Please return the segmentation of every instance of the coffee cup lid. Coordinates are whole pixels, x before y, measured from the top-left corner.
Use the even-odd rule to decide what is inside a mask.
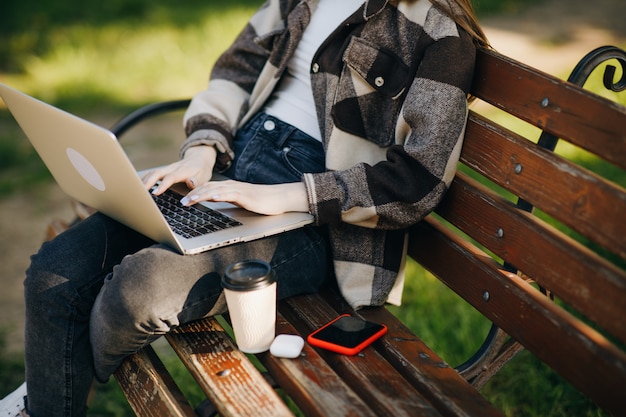
[[[275,275],[271,267],[267,262],[260,260],[246,260],[231,264],[227,267],[222,280],[222,284],[224,288],[234,291],[246,291],[263,288],[275,282]]]

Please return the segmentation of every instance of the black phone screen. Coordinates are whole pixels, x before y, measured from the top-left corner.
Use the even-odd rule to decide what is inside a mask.
[[[355,317],[349,316],[342,316],[331,324],[314,333],[315,338],[329,343],[350,348],[354,348],[364,341],[370,338],[382,330],[384,326]]]

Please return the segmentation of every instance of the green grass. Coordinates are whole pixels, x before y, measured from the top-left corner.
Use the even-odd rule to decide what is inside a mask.
[[[0,328],[0,399],[4,398],[5,395],[11,392],[24,382],[24,366],[23,355],[13,352],[8,352],[7,347],[7,329]]]
[[[190,96],[205,85],[212,63],[236,35],[261,0],[192,0],[181,2],[170,0],[113,0],[97,5],[70,0],[0,1],[0,81],[6,83],[87,118],[104,113],[119,116],[143,104],[160,100]],[[412,262],[408,264],[408,276],[403,307],[391,309],[451,365],[458,365],[471,356],[487,333],[490,323],[436,279]],[[529,353],[523,352],[508,365],[483,389],[483,393],[509,416],[602,416],[595,407]],[[0,106],[0,198],[5,198],[25,186],[50,181],[50,176],[7,112]],[[131,412],[117,385],[114,381],[99,387],[91,408],[90,416],[132,416]],[[6,353],[3,345],[4,334],[0,331],[0,397],[14,389],[23,379],[23,357]],[[610,178],[617,183],[626,186],[626,173],[599,161],[595,157],[573,147],[559,146],[559,152]],[[203,399],[178,361],[164,349],[166,365],[195,404]],[[479,14],[513,13],[528,3],[517,0],[479,0],[478,7]],[[600,69],[593,74],[587,86],[594,91],[602,91]],[[538,132],[521,123],[511,128],[539,136]],[[608,98],[626,103],[626,97],[603,92]],[[559,74],[564,79],[570,74]]]
[[[88,119],[100,113],[114,114],[119,117],[146,103],[168,99],[188,97],[205,87],[212,64],[239,32],[261,1],[243,0],[226,2],[204,1],[189,1],[183,7],[172,1],[151,2],[136,0],[110,5],[104,11],[76,1],[49,2],[49,9],[41,6],[29,8],[27,2],[1,2],[0,7],[0,73],[0,81]],[[34,183],[50,181],[51,177],[5,108],[0,103],[0,198]]]
[[[117,16],[106,13],[81,17],[79,12],[91,8],[73,1],[78,15],[73,20],[67,17],[54,20],[61,11],[53,11],[36,30],[15,30],[3,44],[6,56],[0,62],[3,81],[71,111],[87,112],[108,108],[125,110],[144,103],[166,98],[187,97],[202,88],[206,82],[211,65],[243,26],[247,17],[253,12],[259,1],[216,2],[190,2],[183,7],[168,1],[155,2],[149,7],[136,0],[127,3],[137,3],[135,12]],[[36,26],[40,16],[26,14]]]

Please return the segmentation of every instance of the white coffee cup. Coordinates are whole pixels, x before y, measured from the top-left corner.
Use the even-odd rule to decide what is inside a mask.
[[[222,281],[236,343],[241,351],[245,353],[259,353],[269,350],[275,336],[276,310],[276,286],[275,274],[268,263],[260,260],[246,260],[229,265],[226,269]]]

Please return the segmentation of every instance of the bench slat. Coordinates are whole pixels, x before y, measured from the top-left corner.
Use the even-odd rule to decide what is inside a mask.
[[[294,359],[281,359],[267,353],[257,355],[272,376],[286,393],[295,401],[298,406],[307,416],[330,417],[341,417],[345,416],[366,417],[375,415],[363,401],[336,374],[318,353],[309,345],[305,343],[301,357]],[[298,334],[297,330],[279,314],[277,320],[277,334]]]
[[[626,410],[620,387],[626,386],[626,354],[617,348],[607,339],[568,313],[518,276],[504,271],[487,255],[449,230],[434,218],[430,217],[413,229],[409,249],[410,255],[439,278],[478,310],[521,343],[530,351],[601,406],[616,415],[623,415]]]
[[[437,213],[502,258],[509,262],[592,320],[626,344],[626,273],[580,244],[548,226],[534,216],[516,208],[510,203],[467,176],[459,173],[455,179],[447,197],[437,209]]]
[[[326,291],[321,295],[338,311],[345,311],[377,323],[384,323],[388,328],[387,334],[373,345],[377,351],[421,393],[443,414],[458,417],[479,415],[483,417],[503,415],[472,386],[432,350],[386,308],[364,308],[355,313],[335,291]]]
[[[398,320],[393,318],[392,314],[386,309],[368,309],[360,312],[361,316],[372,321],[382,322],[388,324],[390,336],[378,343],[376,349],[417,388],[442,414],[452,416],[504,416],[472,386],[466,381],[451,367]]]
[[[150,345],[140,351],[126,358],[114,375],[135,414],[142,417],[160,417],[164,416],[181,417],[195,417],[196,415],[193,409],[179,389]]]
[[[626,208],[626,194],[623,189],[588,171],[558,156],[535,145],[513,133],[505,131],[478,115],[472,113],[461,158],[463,163],[515,194],[520,196],[556,219],[626,260],[626,221],[623,221]],[[515,172],[519,165],[521,172]]]
[[[437,416],[441,415],[420,393],[407,383],[405,379],[377,352],[373,346],[369,346],[359,354],[354,356],[341,355],[321,349],[315,349],[357,394],[364,400],[377,415],[386,416]],[[285,301],[290,308],[281,311],[300,333],[306,335],[325,324],[336,317],[338,313],[317,294],[289,298]]]
[[[526,65],[492,51],[480,49],[477,56],[475,75],[471,93],[483,100],[553,134],[585,149],[626,170],[626,149],[623,145],[626,140],[626,107],[580,89],[570,83],[564,82]]]
[[[238,350],[220,324],[213,318],[207,318],[181,326],[167,335],[168,341],[195,378],[204,392],[222,416],[240,416],[244,415],[273,417],[282,416],[292,416],[294,415],[244,354]]]

